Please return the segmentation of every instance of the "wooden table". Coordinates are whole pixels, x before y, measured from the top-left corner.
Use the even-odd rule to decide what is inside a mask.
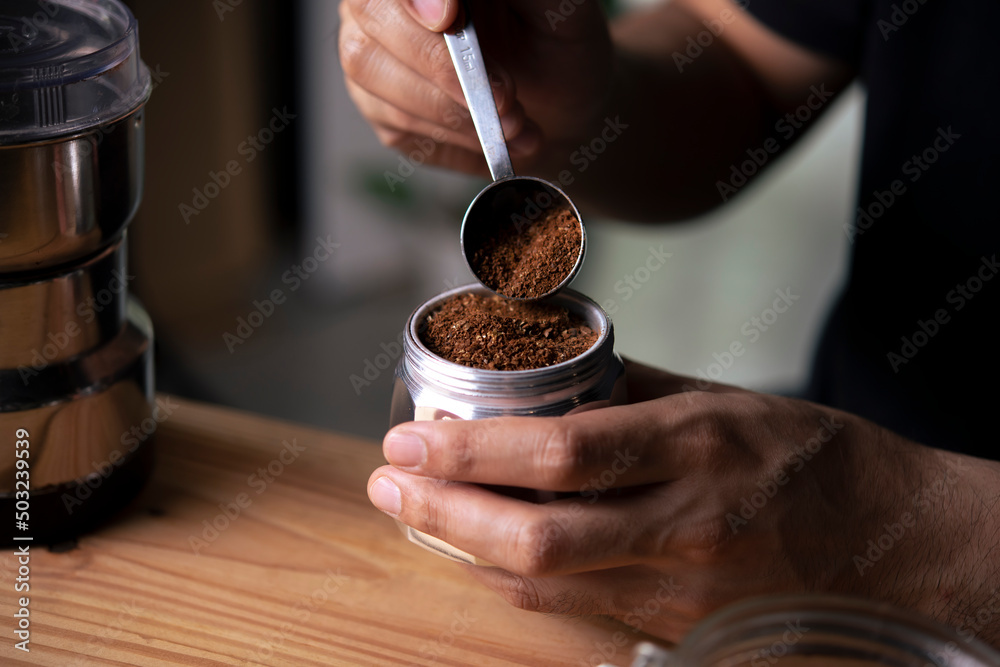
[[[621,626],[611,622],[550,617],[515,609],[468,577],[461,568],[407,543],[390,519],[371,507],[364,488],[370,472],[384,461],[378,444],[221,408],[177,400],[180,406],[160,427],[156,441],[158,460],[154,478],[136,502],[116,522],[80,540],[78,548],[57,554],[38,546],[32,549],[30,583],[31,653],[15,650],[12,632],[17,564],[11,551],[0,552],[1,665],[78,665],[577,665],[592,664]],[[628,632],[629,646],[617,647],[616,663],[625,664],[635,636]]]

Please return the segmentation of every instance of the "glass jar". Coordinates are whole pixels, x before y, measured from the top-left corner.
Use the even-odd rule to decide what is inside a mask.
[[[647,644],[637,647],[632,667],[872,667],[889,665],[895,667],[997,667],[1000,663],[1000,654],[976,638],[971,628],[958,631],[906,610],[864,599],[815,594],[760,597],[736,603],[706,618],[691,631],[675,649],[669,651]]]
[[[624,365],[614,350],[614,333],[610,318],[593,300],[567,288],[544,302],[562,307],[580,318],[599,335],[593,346],[577,357],[548,367],[516,371],[483,370],[448,361],[432,353],[420,339],[421,330],[428,316],[446,300],[458,294],[471,293],[490,295],[491,291],[480,285],[467,285],[444,292],[419,306],[408,320],[403,341],[403,355],[396,369],[390,419],[390,427],[403,422],[454,419],[477,419],[501,416],[557,416],[624,402]],[[483,561],[440,540],[400,524],[401,529],[410,541],[444,557],[462,562],[489,565]],[[541,501],[551,499],[542,495],[535,499]]]

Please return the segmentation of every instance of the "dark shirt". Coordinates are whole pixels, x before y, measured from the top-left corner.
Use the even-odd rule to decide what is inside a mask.
[[[991,0],[751,0],[747,9],[772,29],[795,42],[852,66],[868,91],[858,200],[847,233],[852,237],[849,279],[828,321],[816,353],[808,398],[853,412],[924,444],[1000,460],[1000,407],[997,402],[1000,283],[998,212],[1000,141],[1000,58],[997,54],[1000,2]]]

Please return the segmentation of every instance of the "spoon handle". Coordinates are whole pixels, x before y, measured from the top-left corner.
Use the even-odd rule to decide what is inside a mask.
[[[463,3],[457,22],[443,35],[455,68],[491,173],[494,181],[515,176],[514,173],[478,39],[467,5]]]

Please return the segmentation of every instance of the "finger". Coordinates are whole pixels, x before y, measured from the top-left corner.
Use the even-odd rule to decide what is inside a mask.
[[[579,499],[536,504],[510,498],[475,485],[451,482],[413,475],[385,465],[374,472],[369,481],[369,496],[376,507],[412,527],[515,573],[526,576],[545,576],[621,566],[633,563],[649,550],[649,537],[635,519],[649,516],[657,499],[656,493],[613,498],[591,505]]]
[[[579,616],[602,615],[618,618],[628,612],[631,596],[625,581],[630,568],[620,568],[569,575],[534,578],[521,576],[504,569],[467,565],[463,568],[476,580],[498,593],[510,604],[524,610],[544,613]]]
[[[676,482],[653,484],[628,490],[594,489],[592,494],[544,503],[532,503],[512,498],[473,484],[440,480],[411,474],[385,465],[370,475],[368,495],[375,506],[410,526],[516,574],[527,577],[560,575],[634,565],[655,565],[707,585],[701,578],[726,573],[713,587],[726,595],[750,592],[761,586],[788,586],[789,573],[777,566],[768,579],[754,575],[757,564],[770,557],[777,541],[771,522],[761,521],[750,527],[740,524],[741,540],[733,540],[736,533],[727,512],[740,511],[729,496],[714,490],[740,484],[743,472],[694,475]],[[754,560],[747,557],[748,553],[758,553]],[[727,580],[730,590],[721,585]]]
[[[462,565],[470,576],[497,593],[511,605],[528,611],[575,616],[609,616],[621,621],[631,628],[631,633],[646,632],[659,637],[676,640],[685,635],[689,629],[711,609],[691,597],[697,594],[685,580],[647,567],[627,567],[562,576],[539,578],[522,577],[502,569]]]
[[[393,148],[410,157],[411,161],[416,152],[422,157],[422,164],[445,167],[487,179],[491,178],[482,150],[474,151],[448,143],[434,144],[434,151],[427,151],[427,137],[389,127],[375,124],[373,128],[382,145]]]
[[[377,42],[360,29],[354,22],[342,26],[339,48],[342,65],[346,78],[375,96],[397,106],[403,107],[415,115],[429,121],[455,123],[457,130],[460,126],[464,108],[438,87],[398,60]]]
[[[698,392],[691,401],[669,397],[638,404],[610,407],[559,417],[507,417],[466,421],[408,422],[391,429],[384,439],[383,450],[388,462],[410,472],[444,479],[490,484],[499,484],[554,491],[585,491],[598,486],[633,486],[679,478],[706,459],[729,438],[734,417],[727,414],[714,395]]]
[[[409,113],[375,96],[350,80],[346,82],[349,94],[360,111],[371,124],[393,129],[403,133],[429,138],[436,144],[448,143],[473,151],[480,150],[478,140],[475,135],[468,132],[457,132]],[[433,145],[430,150],[437,149]]]
[[[465,99],[445,40],[442,35],[424,28],[407,9],[408,3],[401,4],[396,0],[349,0],[349,11],[354,20],[348,35],[353,37],[353,31],[361,31],[373,42],[378,44],[398,62],[407,66],[455,102],[465,107]],[[509,112],[516,96],[513,80],[499,65],[491,60],[486,64],[500,117]]]
[[[345,11],[363,21],[370,33],[385,31],[399,25],[418,25],[425,31],[429,30],[440,33],[452,25],[457,18],[460,0],[342,0],[339,8],[341,20],[345,20]],[[409,22],[400,23],[400,15],[406,13],[413,19]]]
[[[469,116],[465,118],[458,129],[449,128],[412,114],[386,100],[379,98],[350,80],[346,80],[347,91],[358,108],[369,122],[420,136],[432,138],[436,143],[450,143],[475,152],[481,152],[481,146]],[[502,125],[505,136],[509,138],[515,146],[523,144],[525,140],[516,141],[525,129],[526,123],[523,109],[519,104],[515,104],[514,110],[502,118]],[[526,128],[530,132],[537,132],[532,125]],[[462,111],[459,107],[455,105],[456,109]]]
[[[475,138],[475,128],[459,87],[457,100],[437,83],[428,80],[412,67],[420,67],[421,63],[410,60],[400,60],[374,37],[361,30],[355,20],[347,20],[342,27],[340,39],[340,55],[347,81],[354,90],[363,89],[371,96],[407,113],[455,132],[466,134],[470,141]],[[516,140],[525,125],[525,115],[523,107],[516,99],[513,85],[508,78],[493,76],[491,80],[504,134],[508,141]],[[454,78],[453,70],[449,76]]]
[[[441,31],[452,25],[457,17],[459,4],[457,0],[411,0],[403,3],[413,17],[430,30],[435,31]]]

